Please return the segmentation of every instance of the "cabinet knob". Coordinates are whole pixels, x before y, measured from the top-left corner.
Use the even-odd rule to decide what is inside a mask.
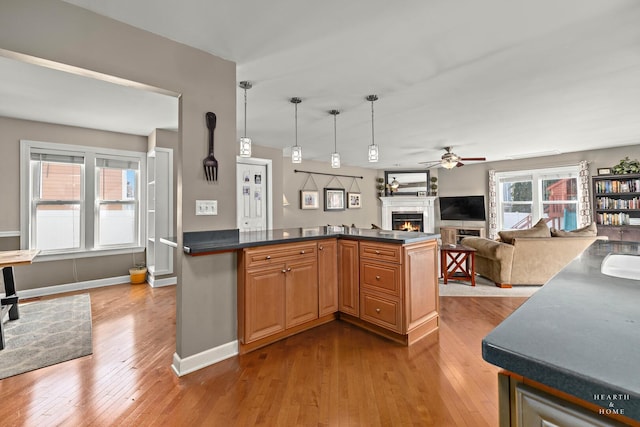
[[[271,258],[270,254],[269,256],[268,254],[265,259],[268,260],[272,259]]]
[[[376,313],[380,313],[381,311],[381,309],[379,308],[377,308],[375,309]]]
[[[378,275],[375,276],[376,280],[380,280],[380,276]]]
[[[290,267],[285,270],[288,272],[289,272],[293,269]]]
[[[286,273],[288,271],[284,269],[281,270],[282,273]]]
[[[301,249],[300,254],[305,254],[305,252],[306,251],[302,250]]]
[[[375,251],[376,254],[380,254],[380,251],[378,250]]]
[[[323,246],[319,246],[319,250],[323,250]]]

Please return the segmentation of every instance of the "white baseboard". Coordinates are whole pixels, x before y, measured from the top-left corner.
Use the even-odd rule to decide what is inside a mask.
[[[238,354],[238,341],[236,340],[185,358],[180,358],[178,354],[174,352],[172,368],[175,374],[179,377],[219,362],[234,356]]]
[[[19,237],[20,235],[20,231],[0,231],[0,238],[9,237]]]
[[[155,288],[173,285],[177,285],[177,277],[171,277],[160,279],[155,279],[151,274],[147,275],[147,282],[151,287]]]
[[[130,282],[130,275],[125,276],[121,276],[85,281],[39,288],[17,291],[18,297],[21,298],[30,298],[68,292],[88,289],[107,286],[125,284]]]

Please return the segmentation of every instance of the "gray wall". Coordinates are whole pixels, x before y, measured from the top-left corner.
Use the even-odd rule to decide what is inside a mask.
[[[4,185],[2,189],[3,202],[0,206],[0,232],[20,231],[19,183],[20,139],[39,141],[112,148],[135,151],[147,152],[147,137],[140,136],[31,121],[0,117],[0,168],[3,172],[2,177],[11,185]],[[16,266],[15,271],[17,290],[22,291],[42,287],[126,275],[134,262],[144,261],[144,253],[122,255],[104,256],[98,259],[90,258],[81,258],[74,260],[37,262],[30,266]],[[20,248],[20,237],[0,237],[0,250],[15,250]]]
[[[525,159],[474,164],[468,164],[463,167],[450,170],[439,169],[439,196],[477,195],[484,194],[488,201],[488,172],[493,169],[499,172],[541,168],[576,164],[583,160],[589,161],[589,169],[592,176],[597,174],[597,169],[610,167],[618,163],[623,157],[628,156],[632,159],[640,159],[640,144],[626,146],[562,154],[551,156]],[[460,225],[459,223],[448,221],[442,224],[438,221],[435,226],[446,225]],[[464,223],[468,226],[473,225],[469,222]],[[435,217],[439,218],[439,211]],[[479,222],[480,226],[484,224]]]
[[[282,166],[284,186],[284,193],[291,204],[284,208],[284,220],[287,227],[301,227],[319,225],[349,225],[353,224],[361,228],[370,228],[372,223],[380,225],[380,202],[377,194],[375,177],[385,175],[373,169],[343,166],[339,169],[331,168],[329,162],[305,161],[300,164],[292,164],[290,158],[286,157]],[[361,192],[362,209],[346,209],[342,211],[325,212],[323,208],[323,188],[328,187],[335,188],[344,187],[346,191]],[[343,177],[334,178],[330,176],[318,175],[312,175],[313,180],[309,179],[304,189],[314,189],[313,182],[317,185],[320,198],[320,208],[316,210],[300,210],[299,192],[303,187],[309,175],[305,173],[295,173],[294,169],[324,173],[363,176],[363,180]]]
[[[236,87],[235,64],[203,52],[115,21],[63,2],[44,0],[3,0],[0,4],[0,47],[9,51],[46,59],[134,81],[180,94],[180,144],[177,153],[177,235],[181,237],[182,231],[235,228],[235,207],[234,197],[236,142]],[[235,340],[235,274],[230,256],[194,258],[185,256],[177,250],[176,272],[178,277],[176,353],[183,358]],[[204,181],[201,164],[207,150],[207,130],[204,118],[205,111],[214,111],[218,117],[216,140],[224,142],[216,145],[216,156],[222,166],[218,183]],[[195,199],[218,199],[220,214],[214,217],[195,216]]]

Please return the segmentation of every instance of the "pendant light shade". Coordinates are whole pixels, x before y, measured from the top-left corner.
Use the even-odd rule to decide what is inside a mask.
[[[243,136],[239,139],[240,145],[240,157],[251,157],[251,139],[246,136],[247,107],[247,90],[252,88],[251,82],[247,81],[241,81],[238,86],[244,90],[244,132]]]
[[[329,114],[333,115],[334,119],[334,151],[331,155],[331,168],[340,168],[340,155],[337,151],[337,133],[336,118],[338,114],[340,114],[339,110],[329,110]]]
[[[303,101],[299,98],[295,97],[290,99],[290,102],[294,104],[295,110],[295,144],[292,148],[291,153],[291,159],[292,163],[302,163],[302,150],[298,143],[298,135],[297,116],[297,112],[298,104]]]
[[[374,135],[374,102],[379,99],[377,95],[373,94],[374,95],[368,95],[365,99],[371,102],[371,122],[372,132],[371,143],[368,148],[368,162],[378,162],[379,158],[379,147],[375,144]]]

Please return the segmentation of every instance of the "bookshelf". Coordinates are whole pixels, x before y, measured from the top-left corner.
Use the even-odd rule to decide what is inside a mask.
[[[604,175],[592,177],[593,187],[593,205],[594,217],[598,230],[598,235],[607,236],[612,240],[640,241],[640,174],[626,174],[622,175]]]

